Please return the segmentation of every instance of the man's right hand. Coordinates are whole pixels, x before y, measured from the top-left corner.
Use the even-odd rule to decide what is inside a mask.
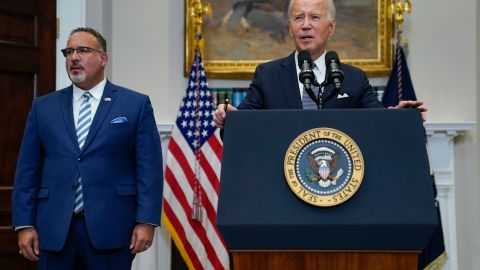
[[[214,117],[213,120],[216,126],[216,127],[221,128],[225,127],[224,126],[226,114],[225,108],[225,104],[219,104],[217,108],[214,113]],[[227,106],[227,111],[236,111],[237,109],[233,106],[229,104]]]
[[[39,239],[38,234],[35,228],[27,228],[21,229],[18,233],[18,244],[20,251],[19,251],[21,255],[22,255],[27,259],[36,262],[39,260]]]

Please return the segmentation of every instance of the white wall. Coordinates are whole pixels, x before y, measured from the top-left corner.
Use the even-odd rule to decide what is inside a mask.
[[[183,1],[141,1],[115,0],[112,5],[113,11],[112,51],[111,56],[115,60],[112,70],[112,79],[118,83],[141,91],[151,96],[157,122],[165,124],[173,123],[187,82],[183,77],[183,19]]]
[[[101,1],[87,0],[87,24],[102,29],[110,45],[110,65],[109,76],[114,82],[150,95],[154,107],[156,120],[160,124],[170,124],[174,122],[180,100],[185,90],[186,80],[183,75],[184,40],[184,0],[161,1],[155,0],[134,1],[124,0],[105,0]],[[480,4],[475,0],[423,0],[413,2],[413,13],[407,16],[405,27],[405,34],[409,39],[410,51],[408,61],[417,96],[426,102],[429,109],[428,122],[449,122],[478,121],[480,114],[476,106],[480,99],[480,40]],[[480,203],[479,199],[480,189],[477,170],[479,153],[477,129],[458,139],[455,154],[455,171],[456,187],[459,269],[477,269],[480,264]],[[249,81],[231,81],[209,80],[209,84],[214,87],[247,86]]]
[[[412,13],[408,18],[409,23],[405,33],[409,39],[410,53],[408,60],[413,82],[419,98],[426,101],[430,110],[429,120],[434,122],[441,121],[460,121],[476,119],[476,82],[475,77],[477,70],[475,58],[476,52],[476,37],[477,33],[475,24],[476,12],[476,0],[462,0],[458,1],[440,0],[425,0],[421,1],[413,1],[413,8]]]

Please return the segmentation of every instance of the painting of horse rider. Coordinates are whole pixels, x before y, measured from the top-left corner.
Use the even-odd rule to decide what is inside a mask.
[[[205,53],[206,58],[218,60],[236,59],[247,60],[268,60],[287,55],[292,49],[292,43],[289,36],[288,27],[288,10],[289,0],[210,0],[213,10],[213,18],[205,20],[204,36],[207,46]],[[376,0],[335,0],[337,12],[337,28],[334,36],[329,42],[331,49],[337,51],[342,58],[357,59],[371,58],[375,56],[378,45],[376,41],[377,29],[377,9]]]

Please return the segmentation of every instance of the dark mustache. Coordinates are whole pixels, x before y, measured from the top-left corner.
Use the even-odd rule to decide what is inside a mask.
[[[81,62],[77,61],[73,61],[71,67],[69,68],[83,68],[83,64]]]

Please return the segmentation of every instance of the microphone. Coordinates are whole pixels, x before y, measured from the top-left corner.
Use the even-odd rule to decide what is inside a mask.
[[[312,66],[313,66],[312,62],[311,55],[308,51],[302,51],[298,53],[298,57],[297,57],[300,70],[299,77],[300,82],[307,88],[311,88],[312,84],[314,84],[315,78],[315,77]]]
[[[307,51],[300,51],[297,58],[299,67],[300,69],[299,78],[300,82],[304,85],[305,90],[310,98],[318,105],[319,103],[317,98],[314,93],[312,89],[312,85],[316,85],[316,82],[314,73],[312,69],[313,63],[312,64],[311,54]]]
[[[327,71],[327,84],[329,84],[333,83],[334,85],[334,89],[336,90],[340,90],[342,81],[343,81],[344,77],[344,73],[340,70],[340,66],[341,64],[338,55],[335,51],[330,51],[326,53],[325,60]]]

